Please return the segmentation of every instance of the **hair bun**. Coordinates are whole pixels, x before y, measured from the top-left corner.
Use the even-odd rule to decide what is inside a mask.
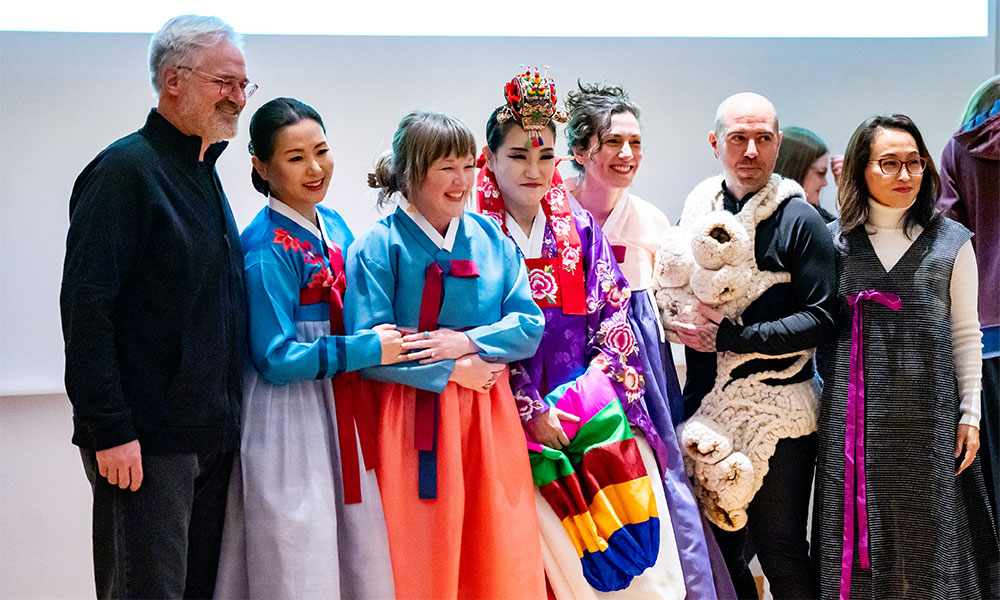
[[[376,174],[373,172],[369,172],[367,175],[367,180],[369,188],[380,188],[382,187],[377,178]]]

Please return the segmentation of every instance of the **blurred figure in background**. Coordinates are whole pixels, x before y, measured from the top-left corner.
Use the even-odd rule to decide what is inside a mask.
[[[942,187],[939,206],[947,216],[963,224],[973,232],[972,244],[977,258],[979,285],[978,309],[983,338],[982,418],[980,424],[983,471],[992,508],[997,516],[998,416],[1000,357],[1000,301],[995,294],[1000,287],[1000,180],[1000,74],[987,80],[972,95],[962,120],[961,128],[946,145],[941,159],[941,179]]]
[[[798,182],[805,190],[807,202],[815,207],[826,223],[833,221],[838,217],[820,206],[820,192],[827,184],[827,173],[833,166],[826,144],[815,134],[807,129],[796,127],[783,128],[782,142],[774,172]]]

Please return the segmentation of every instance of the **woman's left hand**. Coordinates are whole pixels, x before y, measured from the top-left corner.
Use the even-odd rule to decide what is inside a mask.
[[[465,333],[447,329],[439,329],[434,331],[415,333],[402,337],[402,351],[409,353],[404,355],[406,360],[419,360],[421,364],[428,364],[448,359],[456,359],[472,353],[478,353],[479,349]]]
[[[956,447],[954,456],[957,460],[961,455],[962,461],[957,470],[956,475],[959,474],[972,464],[980,445],[979,440],[979,429],[970,425],[964,424],[959,424],[957,432]]]

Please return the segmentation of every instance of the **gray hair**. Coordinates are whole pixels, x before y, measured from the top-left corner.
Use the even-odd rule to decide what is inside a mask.
[[[183,15],[171,19],[152,37],[149,47],[149,66],[152,84],[157,97],[161,91],[163,69],[168,66],[189,62],[193,54],[225,40],[242,50],[242,38],[227,24],[215,16]]]

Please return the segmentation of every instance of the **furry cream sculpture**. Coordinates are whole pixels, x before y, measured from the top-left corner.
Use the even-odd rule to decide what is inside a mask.
[[[812,356],[811,350],[780,356],[718,352],[716,383],[693,416],[677,427],[686,468],[706,517],[722,529],[737,530],[746,525],[746,509],[762,482],[777,443],[781,438],[805,436],[815,431],[819,388],[813,380],[776,387],[763,382],[784,379],[798,373]],[[699,301],[737,322],[744,310],[774,284],[791,281],[789,273],[758,270],[754,254],[754,242],[757,225],[771,215],[789,196],[805,197],[799,184],[775,175],[735,216],[723,208],[720,175],[702,182],[689,194],[679,226],[668,231],[657,250],[653,286],[654,294],[668,338],[679,343],[672,322],[700,325],[707,322],[698,310]],[[783,359],[787,365],[779,371],[770,371],[734,378],[734,370],[753,359]]]

